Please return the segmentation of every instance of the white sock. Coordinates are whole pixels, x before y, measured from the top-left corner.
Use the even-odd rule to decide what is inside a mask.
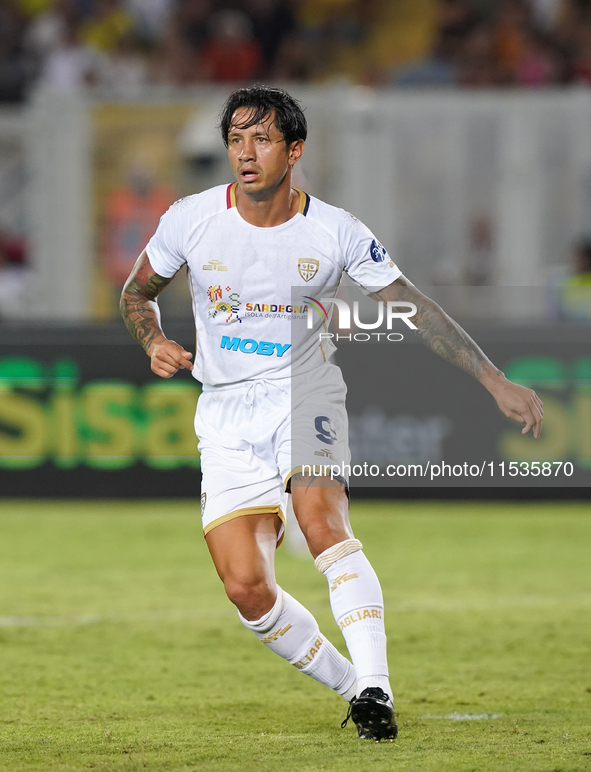
[[[291,596],[278,587],[277,600],[271,611],[258,620],[252,622],[247,620],[239,613],[240,620],[249,629],[270,649],[301,671],[332,689],[349,701],[356,693],[356,676],[352,665],[320,632],[318,625],[311,613]]]
[[[316,557],[315,565],[328,579],[332,611],[345,639],[357,676],[357,697],[366,687],[380,687],[392,698],[387,661],[383,597],[377,575],[362,551],[362,544],[356,539],[350,539],[333,546]]]

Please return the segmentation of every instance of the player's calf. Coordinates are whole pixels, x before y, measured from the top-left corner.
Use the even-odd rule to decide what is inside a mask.
[[[250,621],[239,615],[242,623],[255,634],[262,643],[302,672],[332,689],[349,701],[353,698],[356,692],[356,679],[353,667],[320,632],[318,625],[312,614],[293,598],[278,587],[277,599],[271,610],[256,621]]]
[[[358,695],[368,687],[379,688],[392,699],[387,662],[383,596],[377,575],[362,551],[362,543],[356,539],[347,539],[327,549],[316,558],[315,565],[328,579],[331,607],[336,621],[343,634],[357,674]]]

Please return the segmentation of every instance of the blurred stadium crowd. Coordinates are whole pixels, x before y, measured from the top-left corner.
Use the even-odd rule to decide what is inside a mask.
[[[63,90],[102,85],[128,96],[148,83],[180,85],[265,80],[288,82],[328,82],[338,80],[375,86],[504,87],[535,87],[566,84],[591,84],[591,0],[338,0],[0,0],[0,102],[23,102],[32,87],[40,83]]]
[[[0,321],[23,315],[23,298],[39,264],[38,234],[45,221],[31,205],[32,180],[45,179],[36,164],[55,172],[52,159],[30,155],[32,145],[23,141],[35,90],[68,92],[77,104],[79,94],[93,93],[99,103],[150,104],[154,96],[176,97],[179,88],[188,102],[212,89],[182,91],[182,87],[207,84],[226,85],[256,81],[292,84],[362,85],[373,87],[378,108],[401,91],[433,87],[449,92],[432,114],[439,126],[431,135],[419,112],[408,113],[393,136],[398,160],[397,184],[409,204],[398,237],[408,260],[424,262],[424,281],[437,285],[487,285],[500,281],[501,233],[526,233],[538,271],[535,279],[553,288],[548,317],[591,320],[591,198],[587,118],[571,103],[569,112],[551,95],[535,133],[528,113],[522,116],[528,127],[524,134],[511,124],[530,192],[540,190],[541,180],[552,178],[552,195],[540,195],[523,217],[508,207],[499,209],[498,195],[514,192],[518,203],[523,177],[511,175],[513,164],[501,162],[508,145],[501,129],[510,107],[500,93],[518,89],[562,88],[560,99],[569,98],[564,86],[591,86],[591,0],[0,0],[0,103],[4,122],[0,142]],[[94,241],[93,296],[105,319],[115,313],[114,297],[165,208],[179,195],[212,184],[201,161],[216,162],[208,149],[199,164],[183,144],[189,134],[209,144],[215,120],[202,103],[195,116],[168,113],[158,132],[147,132],[131,111],[119,118],[93,115],[88,146],[94,201],[87,214]],[[494,109],[483,118],[462,113],[456,123],[446,122],[466,94],[487,90],[486,103]],[[330,161],[321,154],[327,167],[318,174],[324,184],[331,184]],[[176,295],[171,302],[181,313],[182,305]],[[452,239],[444,224],[454,222]],[[352,89],[359,98],[370,90]],[[202,119],[209,133],[199,135]]]

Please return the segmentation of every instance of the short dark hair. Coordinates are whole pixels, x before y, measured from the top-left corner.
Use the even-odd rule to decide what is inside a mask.
[[[237,109],[246,108],[251,110],[245,122],[238,127],[244,129],[263,122],[270,114],[274,112],[274,122],[288,146],[296,140],[305,140],[307,136],[307,122],[299,102],[282,88],[260,85],[242,88],[233,92],[226,101],[219,116],[219,126],[224,143],[228,147],[228,135],[232,121],[232,117]]]

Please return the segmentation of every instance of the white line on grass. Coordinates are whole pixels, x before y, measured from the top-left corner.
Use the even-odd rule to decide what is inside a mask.
[[[496,719],[500,718],[504,715],[500,713],[465,714],[461,714],[456,712],[446,715],[425,715],[420,718],[426,719],[445,720],[463,721],[486,720]]]
[[[458,610],[491,611],[495,609],[518,608],[591,606],[591,594],[573,594],[564,596],[531,595],[525,596],[505,596],[483,599],[449,598],[422,598],[386,603],[386,610],[391,613],[401,613],[411,611],[438,611],[442,612]],[[235,614],[234,610],[229,606],[209,609],[186,609],[151,611],[117,615],[105,615],[91,614],[52,616],[0,616],[0,628],[15,627],[43,627],[76,626],[161,621],[181,621],[217,617],[229,617]],[[326,608],[315,604],[309,609],[316,613],[326,612]]]
[[[479,598],[416,598],[385,603],[387,610],[400,612],[407,611],[437,611],[468,610],[485,611],[497,609],[516,608],[529,608],[555,606],[578,606],[591,606],[591,593],[575,593],[564,595],[522,595],[490,597],[485,599]]]
[[[149,621],[179,621],[235,615],[231,607],[227,609],[222,608],[216,609],[193,609],[145,612],[123,615],[104,616],[93,614],[53,616],[10,616],[0,617],[0,627],[43,627],[78,626],[115,623],[116,624]]]

